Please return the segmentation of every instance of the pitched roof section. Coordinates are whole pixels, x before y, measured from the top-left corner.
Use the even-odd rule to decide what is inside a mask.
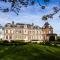
[[[4,26],[7,27],[13,27],[11,28],[15,27],[18,28],[16,27],[20,28],[24,28],[24,25],[26,28],[26,25],[28,29],[40,29],[42,28],[38,26],[33,24],[34,23],[30,24],[19,23],[13,24],[15,23],[8,23]]]
[[[53,29],[53,28],[47,21],[42,28],[49,28]]]
[[[4,26],[7,27],[17,27],[24,28],[24,26],[27,26],[27,28],[39,29],[44,28],[48,28],[53,29],[51,25],[47,22],[46,22],[43,27],[39,27],[39,26],[33,24],[29,24],[19,23],[13,24],[15,23],[8,23]]]

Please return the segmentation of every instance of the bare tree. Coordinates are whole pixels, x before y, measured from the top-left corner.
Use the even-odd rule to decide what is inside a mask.
[[[45,21],[49,19],[47,18],[54,18],[52,17],[60,11],[60,8],[56,7],[58,6],[54,6],[53,9],[53,13],[48,14],[43,16],[42,19],[43,20]],[[60,15],[59,16],[60,18]]]

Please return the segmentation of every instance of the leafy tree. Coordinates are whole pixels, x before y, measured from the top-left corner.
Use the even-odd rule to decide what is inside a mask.
[[[43,20],[45,21],[49,19],[47,18],[54,18],[52,17],[60,11],[60,8],[56,7],[58,6],[54,6],[53,9],[53,13],[48,14],[43,16],[42,19]],[[59,16],[60,18],[60,15]]]
[[[44,2],[49,2],[49,0],[44,0]]]
[[[32,5],[35,5],[33,4],[38,3],[41,9],[45,9],[46,8],[46,4],[45,6],[41,4],[40,0],[8,0],[9,2],[13,2],[11,4],[11,11],[15,12],[18,16],[20,10],[22,6],[26,7],[30,4],[29,3]],[[42,15],[42,20],[46,21],[47,20],[50,18],[54,18],[52,17],[60,11],[60,7],[54,6],[52,9],[53,9],[53,13],[47,14],[43,16]],[[5,9],[0,9],[1,10],[3,10],[3,12],[9,12],[9,9],[7,8]],[[43,0],[44,3],[51,1],[49,0]],[[7,2],[7,0],[2,0],[6,2]],[[58,2],[59,4],[58,5],[60,6],[60,2]],[[60,14],[58,17],[60,18]]]
[[[37,0],[9,0],[7,1],[10,2],[11,2],[11,11],[15,12],[18,16],[20,10],[22,6],[26,7],[30,4],[29,3],[32,5],[34,5],[36,1],[36,3],[38,3],[41,9],[45,9],[47,7],[40,4],[40,0],[35,1]],[[10,10],[8,8],[6,9],[0,9],[5,11],[2,12],[8,12],[7,9]],[[50,0],[44,0],[44,2],[48,2]],[[8,2],[6,1],[8,0],[4,0],[2,1]]]

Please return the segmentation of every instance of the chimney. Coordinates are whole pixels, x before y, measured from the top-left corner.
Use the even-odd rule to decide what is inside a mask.
[[[12,25],[14,25],[14,21],[12,21]]]
[[[32,23],[32,26],[34,26],[34,23]]]

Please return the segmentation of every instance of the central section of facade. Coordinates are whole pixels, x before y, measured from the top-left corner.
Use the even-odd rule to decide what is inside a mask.
[[[4,37],[5,39],[3,40],[10,40],[8,41],[14,40],[18,40],[22,41],[29,42],[32,40],[32,41],[35,40],[36,41],[37,40],[41,42],[42,42],[43,38],[42,35],[43,31],[42,33],[42,28],[38,26],[34,26],[33,22],[32,24],[24,24],[18,23],[14,24],[14,22],[10,23],[7,23],[5,26],[4,33]]]

